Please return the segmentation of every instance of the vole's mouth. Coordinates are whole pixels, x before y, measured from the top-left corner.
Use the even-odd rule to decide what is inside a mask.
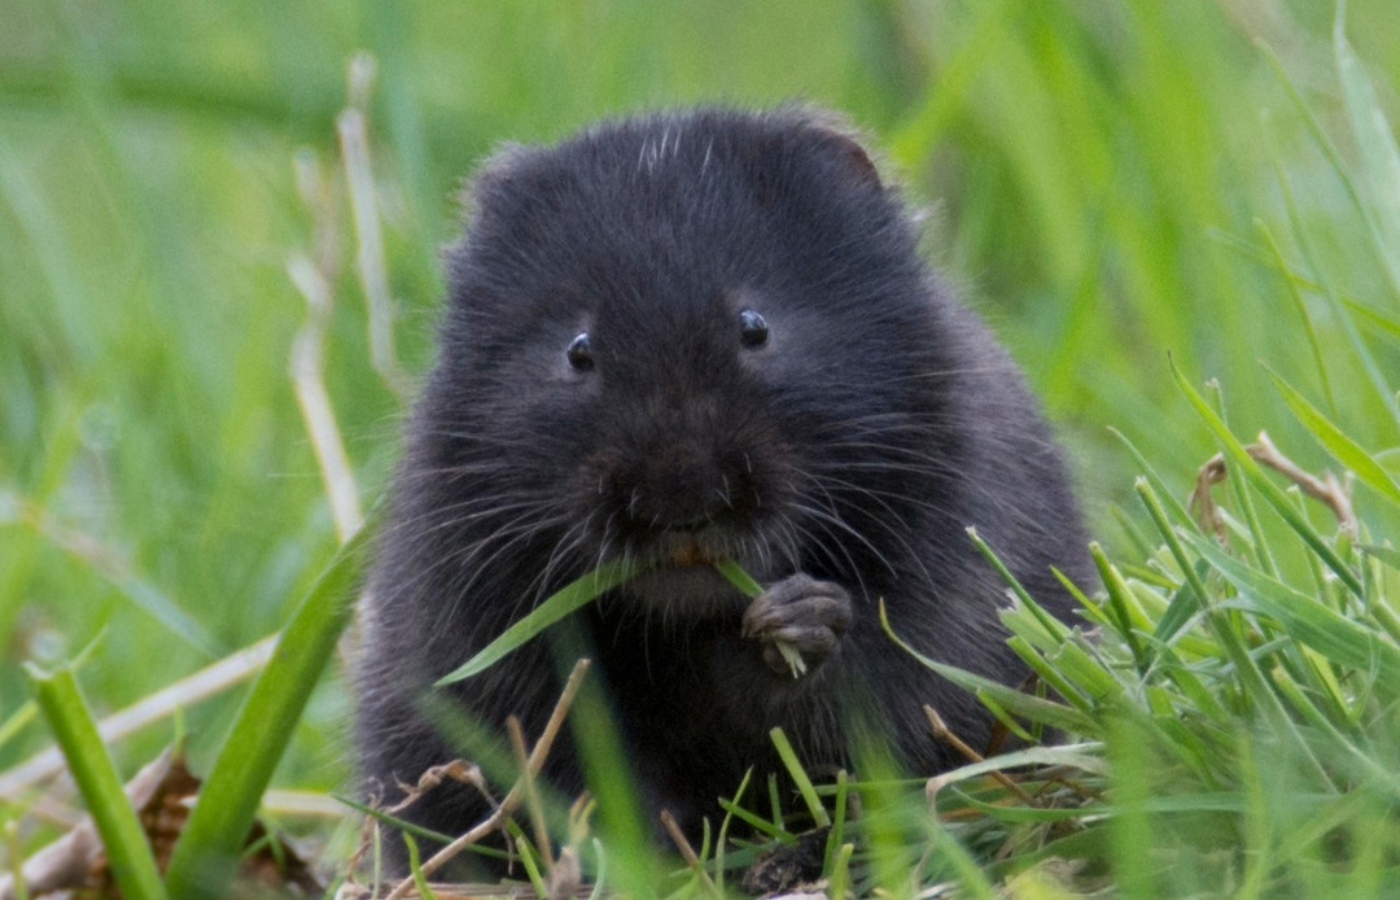
[[[706,518],[701,518],[649,530],[639,535],[625,535],[615,548],[636,559],[646,568],[665,570],[687,569],[712,566],[721,561],[741,555],[741,548],[749,542],[731,526]]]
[[[711,565],[725,558],[724,554],[716,552],[715,548],[690,535],[679,533],[671,543],[666,561],[675,567],[687,567],[703,565]]]
[[[652,530],[641,538],[625,544],[625,552],[641,564],[640,571],[622,590],[626,594],[652,609],[664,609],[688,622],[720,615],[729,616],[741,611],[747,601],[716,568],[716,564],[725,560],[734,560],[757,579],[764,577],[755,541],[756,535],[713,520],[699,520]]]
[[[682,529],[668,528],[664,531],[650,535],[646,541],[634,544],[631,549],[638,557],[651,563],[654,568],[685,568],[711,565],[732,555],[732,542],[718,529],[708,527],[708,523],[702,523]]]

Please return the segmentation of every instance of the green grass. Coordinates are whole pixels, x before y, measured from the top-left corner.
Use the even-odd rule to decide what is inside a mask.
[[[285,626],[339,544],[346,522],[332,507],[288,366],[308,306],[286,271],[293,254],[310,258],[334,290],[324,324],[326,386],[361,504],[377,498],[395,456],[401,397],[372,366],[354,230],[336,134],[349,59],[363,48],[378,61],[367,117],[399,354],[409,372],[425,368],[440,283],[435,251],[456,232],[458,180],[499,140],[550,140],[601,114],[708,98],[760,104],[798,95],[845,111],[870,132],[913,197],[931,209],[927,248],[1020,358],[1074,453],[1108,585],[1100,644],[1050,635],[1025,604],[1013,616],[1019,648],[1057,682],[1062,703],[1023,710],[1080,729],[1095,749],[1074,751],[1085,795],[1049,782],[1058,804],[1018,813],[981,784],[939,799],[983,815],[869,826],[872,833],[959,836],[969,855],[932,854],[930,879],[977,865],[990,886],[1040,854],[1097,860],[1126,896],[1382,896],[1396,888],[1396,615],[1400,464],[1400,164],[1395,153],[1400,38],[1390,0],[1352,0],[1338,42],[1330,4],[1136,1],[1119,4],[785,0],[772,3],[250,3],[212,9],[142,0],[117,5],[15,0],[0,36],[0,767],[3,775],[53,743],[21,668],[29,660],[54,669],[91,645],[74,672],[98,718],[130,705]],[[344,682],[334,672],[315,688],[272,780],[274,787],[340,791],[348,781]],[[185,730],[195,770],[210,772],[244,696],[239,688],[194,701],[110,746],[124,776]],[[1261,428],[1306,471],[1354,471],[1361,535],[1338,535],[1330,513],[1239,453]],[[1220,551],[1181,508],[1199,467],[1220,449],[1233,474],[1215,489],[1232,549]],[[851,822],[856,847],[846,883],[871,888],[870,843]],[[297,191],[297,152],[321,173],[318,190]],[[30,808],[33,790],[0,798],[6,819]],[[287,818],[289,826],[328,836],[330,823]],[[31,848],[55,832],[42,826],[17,838]]]

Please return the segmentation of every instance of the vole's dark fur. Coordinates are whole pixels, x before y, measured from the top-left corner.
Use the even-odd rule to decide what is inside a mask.
[[[928,775],[961,760],[930,734],[920,706],[931,703],[968,743],[985,742],[991,718],[973,697],[920,667],[881,632],[876,605],[882,597],[897,631],[925,654],[1013,684],[1025,677],[998,624],[1005,588],[964,532],[975,525],[1037,599],[1061,617],[1072,607],[1049,567],[1084,574],[1085,551],[1075,502],[1055,446],[1013,363],[920,261],[912,217],[851,136],[822,115],[791,108],[754,115],[717,109],[639,118],[599,126],[552,148],[509,148],[489,162],[474,184],[469,232],[449,254],[449,294],[438,359],[413,416],[371,585],[360,687],[359,743],[366,773],[387,790],[461,754],[421,703],[432,682],[464,661],[551,592],[604,560],[628,556],[655,568],[555,628],[573,630],[609,691],[640,794],[692,828],[735,790],[749,765],[773,765],[769,729],[781,726],[809,767],[848,766],[853,728],[875,728],[910,772]],[[557,697],[559,663],[539,638],[483,674],[439,692],[496,729],[513,713],[536,735]],[[450,834],[470,827],[487,809],[471,788],[439,788],[404,813],[409,819]],[[770,589],[752,605],[705,562],[732,557]],[[579,765],[567,743],[554,752],[547,774],[567,792],[582,788]],[[794,678],[773,648],[781,637],[808,659],[808,674]]]

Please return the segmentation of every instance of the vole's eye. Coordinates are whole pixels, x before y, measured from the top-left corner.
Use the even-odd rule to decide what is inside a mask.
[[[741,329],[740,336],[742,346],[749,349],[755,349],[763,346],[767,342],[769,333],[767,323],[761,314],[754,310],[745,308],[739,314]]]
[[[587,372],[592,370],[594,365],[589,334],[585,332],[577,335],[570,343],[566,352],[567,359],[574,370],[581,372]]]

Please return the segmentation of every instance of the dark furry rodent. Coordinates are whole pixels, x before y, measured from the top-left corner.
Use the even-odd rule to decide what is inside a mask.
[[[422,701],[433,681],[459,665],[554,590],[605,560],[628,556],[653,568],[559,625],[587,648],[610,695],[640,794],[693,829],[753,766],[774,765],[769,730],[780,725],[809,767],[849,766],[852,729],[875,729],[910,773],[931,774],[961,760],[930,734],[920,706],[931,703],[968,743],[986,742],[991,718],[975,698],[932,674],[889,642],[876,617],[881,597],[897,631],[925,654],[1013,684],[1027,674],[1005,644],[997,613],[1006,589],[964,533],[973,524],[1035,596],[1060,617],[1072,607],[1049,567],[1084,575],[1086,557],[1078,513],[1056,448],[1012,361],[920,261],[912,218],[855,140],[837,122],[807,109],[751,114],[713,109],[630,119],[598,126],[552,148],[509,147],[475,179],[469,232],[448,256],[450,289],[438,360],[413,416],[371,585],[365,654],[359,669],[359,744],[366,776],[388,791],[463,752],[442,736]],[[536,735],[557,697],[561,664],[539,638],[479,676],[436,693],[496,729],[513,713]],[[411,807],[405,817],[448,834],[463,831],[487,812],[473,789],[444,786]],[[732,557],[769,589],[753,606],[707,563]],[[578,762],[567,743],[553,753],[546,775],[568,793],[583,788]],[[774,637],[794,645],[811,667],[795,678],[774,650]]]

